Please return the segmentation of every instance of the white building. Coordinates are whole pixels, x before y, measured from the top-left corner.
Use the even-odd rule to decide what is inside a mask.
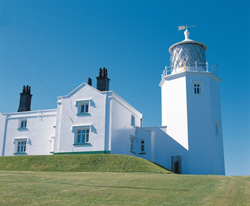
[[[142,127],[142,114],[114,92],[109,90],[109,80],[106,69],[101,69],[97,78],[97,89],[93,88],[90,78],[88,84],[83,83],[69,94],[65,96],[58,97],[57,104],[57,109],[37,111],[30,111],[31,94],[29,86],[23,88],[21,95],[18,112],[5,114],[0,112],[0,155],[5,156],[31,155],[80,154],[93,154],[100,153],[123,154],[140,157],[157,163],[178,173],[189,174],[225,174],[224,167],[224,159],[220,103],[219,84],[220,80],[217,76],[215,69],[207,64],[205,55],[206,45],[189,39],[189,33],[186,29],[184,41],[172,45],[169,50],[171,57],[171,66],[165,68],[160,84],[162,95],[162,126],[156,127]]]

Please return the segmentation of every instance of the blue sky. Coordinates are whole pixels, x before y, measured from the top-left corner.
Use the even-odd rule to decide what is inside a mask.
[[[114,91],[137,109],[143,114],[143,126],[161,126],[161,96],[159,84],[164,67],[170,65],[170,56],[167,50],[172,44],[184,40],[183,31],[178,31],[178,26],[187,24],[197,26],[189,29],[191,39],[205,43],[208,48],[206,53],[207,61],[212,65],[218,64],[219,76],[222,80],[220,84],[226,175],[250,175],[250,88],[249,84],[250,72],[249,45],[250,0],[230,1],[186,1],[106,0],[77,1],[49,0],[0,0],[0,94],[0,111],[6,113],[18,111],[19,95],[23,85],[31,85],[32,99],[31,110],[39,110],[56,108],[56,96],[66,95],[83,82],[87,82],[88,77],[93,78],[93,86],[96,86],[96,78],[100,67],[107,67],[110,80],[110,89]]]

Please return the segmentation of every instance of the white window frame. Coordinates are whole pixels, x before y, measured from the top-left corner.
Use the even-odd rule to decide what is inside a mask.
[[[136,137],[132,135],[130,135],[130,152],[135,154],[135,145]]]
[[[19,121],[19,125],[18,129],[27,129],[27,119],[22,119]],[[25,127],[23,126],[23,122],[25,122]]]
[[[27,146],[29,139],[25,137],[18,137],[16,138],[15,138],[13,142],[15,145],[15,149],[14,154],[26,154],[27,148]],[[20,144],[21,142],[25,142],[25,145],[22,146],[25,146],[25,150],[24,148],[23,151],[18,151],[19,146],[19,142]]]
[[[190,84],[192,85],[192,93],[195,95],[200,96],[198,95],[202,96],[203,94],[203,85],[205,85],[205,82],[202,80],[190,80]],[[199,85],[199,93],[197,93],[197,85]]]
[[[135,117],[132,113],[131,116],[131,125],[135,127]]]
[[[75,144],[86,144],[90,143],[89,138],[90,131],[89,128],[86,128],[82,129],[77,129],[76,137],[75,142]],[[78,141],[79,139],[80,136],[80,141]],[[84,138],[84,142],[83,140]]]
[[[91,143],[91,139],[92,125],[76,125],[72,126],[72,129],[71,129],[74,134],[74,141],[73,145],[90,145]],[[78,142],[78,131],[82,131],[84,130],[88,130],[88,142],[86,142],[86,135],[85,138],[85,142]]]
[[[75,105],[77,108],[77,115],[86,115],[90,114],[90,106],[91,100],[89,99],[85,100],[76,100],[76,104]],[[82,107],[84,107],[83,111],[82,112]]]
[[[146,153],[145,150],[145,139],[140,139],[140,153]],[[142,151],[142,147],[143,145],[143,149]]]
[[[194,90],[194,94],[199,95],[201,94],[201,84],[199,83],[194,83],[194,88],[193,86]]]
[[[27,141],[25,140],[19,140],[21,141],[17,141],[17,148],[16,153],[26,153],[26,147]],[[20,148],[20,152],[19,150]]]
[[[80,108],[80,113],[79,111],[80,114],[85,113],[89,113],[89,104],[81,104],[79,110]]]

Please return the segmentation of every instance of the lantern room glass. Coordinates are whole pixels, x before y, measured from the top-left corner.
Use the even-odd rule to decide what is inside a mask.
[[[171,58],[170,56],[171,65],[173,69],[176,68],[184,67],[184,63],[185,61],[185,66],[192,67],[204,67],[205,63],[206,63],[205,48],[201,44],[193,43],[185,43],[175,46],[171,51]]]

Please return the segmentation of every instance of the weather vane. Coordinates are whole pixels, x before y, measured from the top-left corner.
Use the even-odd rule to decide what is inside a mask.
[[[189,27],[195,27],[195,25],[191,26],[187,26],[187,23],[186,26],[178,26],[178,31],[181,30],[187,29]]]

